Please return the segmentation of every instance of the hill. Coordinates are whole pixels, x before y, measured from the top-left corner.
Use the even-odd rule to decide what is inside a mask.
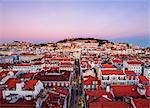
[[[99,44],[100,45],[106,43],[113,43],[107,40],[100,39],[90,38],[69,38],[71,39],[66,39],[58,41],[57,43],[61,43],[72,42],[76,42],[74,41],[80,42],[78,41],[82,42],[81,41],[86,43],[93,42],[98,42]]]

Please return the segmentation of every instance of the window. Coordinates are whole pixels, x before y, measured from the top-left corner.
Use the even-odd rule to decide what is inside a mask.
[[[108,76],[107,79],[108,80],[111,78]]]
[[[115,80],[117,78],[114,77],[111,79]]]

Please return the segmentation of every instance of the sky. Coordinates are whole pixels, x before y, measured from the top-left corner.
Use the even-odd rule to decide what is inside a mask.
[[[116,42],[124,42],[131,43],[146,47],[150,45],[150,4],[149,0],[69,0],[12,0],[0,0],[0,43],[12,42],[16,40],[19,41],[27,41],[36,43],[51,42],[57,41],[65,38],[88,37],[92,37],[100,39],[105,39]]]

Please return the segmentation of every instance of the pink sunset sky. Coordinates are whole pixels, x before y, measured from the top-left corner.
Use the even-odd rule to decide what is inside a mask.
[[[34,0],[0,0],[0,33],[1,43],[10,42],[15,40],[35,42],[42,42],[55,41],[66,38],[77,37],[92,37],[105,39],[112,40],[117,40],[121,39],[130,40],[131,38],[134,43],[134,38],[138,38],[144,44],[149,45],[149,22],[150,16],[149,12],[150,4],[147,0],[122,0],[124,1],[116,0],[93,0],[86,1],[82,0],[74,1],[74,0],[70,2],[66,0]],[[139,40],[140,45],[141,44]]]

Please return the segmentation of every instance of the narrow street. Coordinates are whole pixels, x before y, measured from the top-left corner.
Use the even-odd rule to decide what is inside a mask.
[[[70,92],[69,97],[70,97],[68,101],[68,108],[86,108],[85,100],[83,99],[85,99],[83,94],[84,90],[82,83],[82,76],[81,72],[80,67],[79,59],[75,59],[75,63],[74,70],[72,78],[72,80],[70,88]]]

